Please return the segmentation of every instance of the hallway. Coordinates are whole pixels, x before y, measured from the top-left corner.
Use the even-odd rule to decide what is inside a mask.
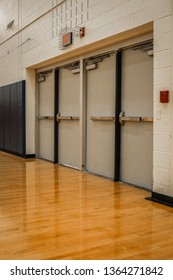
[[[119,183],[115,183],[106,179],[53,164],[45,161],[32,159],[27,160],[0,152],[0,259],[13,260],[31,259],[32,260],[41,259],[84,260],[93,259],[97,260],[102,259],[173,259],[173,208],[169,207],[146,200],[144,198],[150,196],[149,192]]]

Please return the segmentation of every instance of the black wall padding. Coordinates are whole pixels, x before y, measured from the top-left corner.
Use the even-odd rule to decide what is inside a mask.
[[[5,87],[0,87],[0,149],[9,152],[15,153],[25,157],[26,153],[26,147],[25,149],[26,144],[25,131],[25,81],[21,81],[16,83],[4,86]]]

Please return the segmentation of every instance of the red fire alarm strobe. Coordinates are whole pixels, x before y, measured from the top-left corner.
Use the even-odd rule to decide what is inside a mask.
[[[80,38],[81,38],[85,36],[85,27],[81,27],[80,30],[80,34],[79,32]]]
[[[167,90],[163,90],[165,91],[160,91],[160,102],[163,103],[168,103],[169,101],[169,91]]]

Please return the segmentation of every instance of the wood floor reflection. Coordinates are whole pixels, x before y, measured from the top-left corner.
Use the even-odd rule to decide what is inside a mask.
[[[0,152],[0,259],[29,259],[33,260],[40,259],[73,259],[84,260],[93,259],[97,260],[102,259],[173,259],[173,208],[161,205],[144,199],[151,194],[149,192],[122,184],[113,182],[106,179],[81,172],[39,160],[28,160],[22,159]]]

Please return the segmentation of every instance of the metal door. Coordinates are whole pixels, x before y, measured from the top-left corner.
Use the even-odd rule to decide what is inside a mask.
[[[54,71],[47,71],[38,75],[38,146],[37,157],[43,159],[48,160],[53,162],[54,160]]]
[[[90,172],[110,178],[114,179],[114,153],[115,131],[115,121],[114,117],[115,111],[115,54],[99,56],[88,60],[86,68],[87,70],[87,116],[86,159],[86,170]]]
[[[121,142],[120,165],[120,180],[131,184],[150,189],[152,188],[152,174],[153,152],[153,60],[150,49],[149,53],[144,45],[143,47],[135,50],[131,49],[123,51],[122,56],[122,92],[121,111],[119,119],[121,126]]]
[[[79,169],[79,103],[80,81],[80,74],[79,76],[80,71],[78,62],[76,62],[59,69],[59,86],[58,109],[58,113],[57,117],[58,125],[58,163],[67,166]]]

